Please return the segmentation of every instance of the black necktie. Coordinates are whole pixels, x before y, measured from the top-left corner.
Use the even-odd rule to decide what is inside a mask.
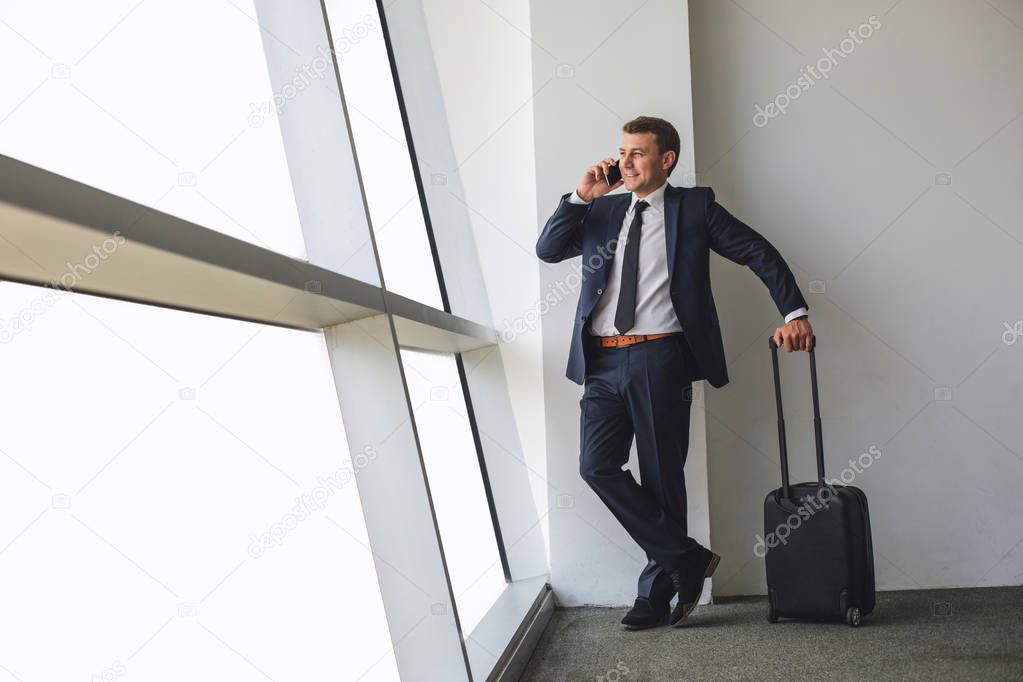
[[[635,212],[629,231],[622,266],[620,287],[615,319],[615,326],[620,334],[625,334],[634,326],[638,279],[639,251],[642,221],[642,212],[649,204],[645,201],[638,201],[634,208]]]

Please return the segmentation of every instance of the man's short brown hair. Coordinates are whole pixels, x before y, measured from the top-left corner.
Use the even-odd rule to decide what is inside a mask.
[[[653,133],[656,139],[659,153],[663,154],[669,150],[675,152],[675,159],[668,171],[669,176],[678,163],[680,150],[680,139],[677,131],[671,123],[661,118],[646,116],[640,116],[624,124],[622,130],[626,133]]]

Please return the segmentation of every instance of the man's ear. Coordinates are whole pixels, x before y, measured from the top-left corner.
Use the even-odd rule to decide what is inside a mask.
[[[662,170],[668,170],[672,165],[675,161],[677,156],[673,149],[668,151],[664,153],[662,160]]]

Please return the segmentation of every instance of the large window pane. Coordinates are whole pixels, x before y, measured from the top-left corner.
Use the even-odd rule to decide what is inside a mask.
[[[435,353],[402,349],[401,354],[442,542],[463,633],[467,636],[480,621],[506,586],[503,570],[478,458],[468,419],[465,401],[453,356],[448,353]]]
[[[387,289],[439,309],[444,309],[412,166],[376,5],[372,0],[328,0],[326,4],[354,140],[376,242]]]
[[[5,2],[0,5],[0,63],[4,64],[0,94],[0,152],[179,217],[300,259],[306,257],[274,106],[282,100],[271,89],[260,33],[251,0],[209,2],[202,0],[108,0],[97,4],[68,0]]]
[[[374,464],[372,450],[349,453],[322,334],[296,331],[9,283],[0,284],[0,414],[4,415],[0,442],[0,666],[16,680],[114,679],[169,680],[229,680],[396,679],[397,675],[353,470]]]

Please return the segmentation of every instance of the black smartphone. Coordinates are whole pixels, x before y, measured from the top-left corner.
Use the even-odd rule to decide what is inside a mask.
[[[608,186],[612,186],[622,179],[620,168],[618,164],[609,165],[608,173],[604,176]]]

